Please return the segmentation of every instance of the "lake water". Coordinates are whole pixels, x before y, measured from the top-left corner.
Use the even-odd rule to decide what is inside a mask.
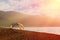
[[[60,35],[60,27],[23,27],[25,28],[21,30],[24,30],[37,32],[42,32],[54,34]],[[20,30],[17,26],[16,28],[12,28],[15,29]]]

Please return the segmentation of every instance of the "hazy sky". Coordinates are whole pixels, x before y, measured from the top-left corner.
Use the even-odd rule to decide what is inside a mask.
[[[56,16],[56,13],[60,13],[60,0],[0,0],[0,10],[13,10],[22,12],[32,14],[45,13],[49,15],[54,15],[55,14]]]
[[[22,12],[30,13],[34,13],[38,12],[39,1],[35,0],[0,0],[0,10],[14,10]]]
[[[0,0],[0,10],[6,10],[4,11],[12,10],[26,13],[31,14],[39,14],[44,13],[50,16],[55,17],[57,14],[59,18],[60,17],[59,13],[60,15],[60,0]],[[57,33],[60,32],[55,30],[54,34],[56,32]],[[46,30],[46,29],[45,28],[45,30]],[[50,28],[50,30],[51,30],[51,29]],[[53,29],[53,31],[54,31],[54,30]],[[60,34],[60,33],[59,33],[59,34]]]

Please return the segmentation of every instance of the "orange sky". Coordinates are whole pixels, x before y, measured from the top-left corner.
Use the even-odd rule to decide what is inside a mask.
[[[30,15],[35,14],[33,15],[37,14],[42,16],[42,13],[44,15],[43,19],[41,16],[41,18],[39,18],[37,17],[37,19],[34,20],[36,21],[38,19],[38,21],[41,19],[42,18],[42,19],[42,22],[40,22],[43,23],[47,21],[48,22],[54,21],[52,23],[52,24],[56,25],[60,25],[60,0],[22,0],[24,1],[16,0],[8,0],[4,1],[4,0],[3,1],[1,0],[0,3],[0,10],[13,10],[17,11],[28,14],[32,14]],[[33,19],[32,17],[31,22]],[[57,23],[59,24],[54,24]],[[35,23],[34,21],[33,23]],[[28,21],[29,23],[29,20]],[[45,25],[45,24],[44,23],[44,25]],[[37,23],[38,23],[38,22],[37,22]],[[40,24],[40,23],[39,23],[39,24]],[[49,24],[50,24],[50,23],[49,23]]]

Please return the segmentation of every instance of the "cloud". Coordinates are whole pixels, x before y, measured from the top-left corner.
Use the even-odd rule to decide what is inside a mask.
[[[11,8],[11,5],[10,5],[8,0],[0,0],[0,10],[6,11],[13,10],[14,10],[12,6]]]
[[[10,10],[10,6],[6,3],[4,2],[0,2],[0,10]]]
[[[36,1],[38,0],[7,0],[9,1],[5,0],[7,1],[1,1],[0,4],[0,10],[13,10],[22,12],[32,14],[39,13],[40,12],[41,4],[40,6],[41,2],[40,0]]]

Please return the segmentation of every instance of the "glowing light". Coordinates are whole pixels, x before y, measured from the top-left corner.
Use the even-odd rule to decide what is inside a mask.
[[[56,2],[60,2],[60,0],[55,0]]]
[[[55,9],[60,8],[60,0],[50,0],[50,4],[49,4],[52,9]]]

